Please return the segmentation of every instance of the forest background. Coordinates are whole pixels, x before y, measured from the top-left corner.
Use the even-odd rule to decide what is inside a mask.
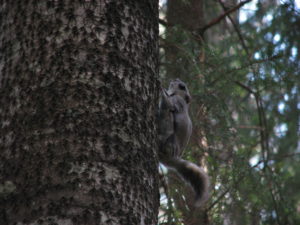
[[[160,1],[160,74],[165,88],[170,79],[178,77],[186,82],[192,95],[191,112],[194,128],[190,143],[184,154],[184,158],[199,164],[206,169],[211,179],[211,198],[199,217],[199,209],[195,209],[191,204],[193,196],[186,186],[184,191],[180,179],[173,174],[161,179],[161,204],[159,221],[163,224],[183,224],[187,225],[206,224],[246,225],[273,224],[300,224],[300,166],[299,162],[300,150],[299,136],[300,132],[300,98],[299,94],[300,80],[300,13],[299,2],[270,0],[256,1],[216,0],[212,1],[180,0]],[[166,172],[162,166],[161,173]],[[166,183],[172,184],[170,188]]]

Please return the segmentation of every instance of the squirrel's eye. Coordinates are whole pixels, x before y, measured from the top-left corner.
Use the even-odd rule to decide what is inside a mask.
[[[186,89],[185,85],[180,83],[178,86],[180,90],[186,90]]]

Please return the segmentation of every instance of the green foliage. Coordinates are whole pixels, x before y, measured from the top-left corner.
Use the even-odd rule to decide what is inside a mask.
[[[184,157],[207,168],[212,184],[211,197],[206,206],[206,213],[211,224],[239,224],[300,224],[299,210],[300,206],[300,170],[299,162],[300,158],[299,134],[300,114],[300,97],[299,93],[300,81],[299,77],[300,67],[299,61],[300,57],[300,14],[293,1],[286,1],[279,5],[275,5],[268,1],[258,2],[255,12],[236,30],[232,25],[226,31],[214,34],[222,37],[216,44],[204,39],[199,38],[195,33],[177,25],[167,28],[162,36],[161,75],[164,83],[175,76],[180,78],[187,82],[193,97],[191,112],[193,118],[194,132],[190,145]],[[176,195],[169,194],[168,198],[173,201],[171,209],[162,202],[162,212],[167,212],[174,209],[172,216],[177,218],[178,224],[187,224],[187,216],[193,217],[195,210],[187,201],[182,202]],[[171,186],[169,193],[179,190],[177,186]],[[187,190],[184,199],[192,199]]]

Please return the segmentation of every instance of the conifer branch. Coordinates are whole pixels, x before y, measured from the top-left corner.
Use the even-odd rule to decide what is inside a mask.
[[[240,8],[244,5],[248,3],[253,0],[245,0],[247,1],[243,1],[238,4],[232,8],[228,10],[227,10],[222,14],[216,18],[213,19],[208,23],[202,27],[197,31],[201,34],[202,34],[209,28],[221,22],[225,17],[234,12]]]

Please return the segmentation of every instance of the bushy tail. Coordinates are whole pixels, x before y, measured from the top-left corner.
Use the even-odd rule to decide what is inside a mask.
[[[170,169],[175,169],[182,178],[191,185],[195,192],[196,197],[195,200],[195,206],[199,207],[203,205],[208,199],[209,195],[209,179],[207,174],[199,167],[195,164],[191,162],[178,158],[174,158],[170,159],[167,159],[169,160],[163,162],[166,166],[172,168]]]

